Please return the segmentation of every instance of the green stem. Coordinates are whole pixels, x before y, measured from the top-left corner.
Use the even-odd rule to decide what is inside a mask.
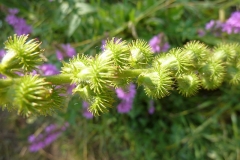
[[[66,84],[70,84],[72,81],[69,74],[57,74],[59,75],[47,76],[40,76],[40,78],[44,78],[46,81],[50,82],[55,85]],[[134,69],[130,70],[124,70],[123,72],[119,73],[116,75],[117,77],[126,78],[135,78],[141,74],[142,73],[147,71],[147,69]],[[12,85],[14,81],[16,82],[21,79],[19,78],[15,78],[11,79],[0,79],[0,88],[3,88]]]
[[[0,88],[4,88],[9,86],[13,84],[13,79],[0,79]]]
[[[44,78],[46,81],[51,82],[51,83],[56,85],[65,84],[70,84],[71,82],[70,75],[64,74],[58,74],[60,75],[46,76],[40,76],[40,78]],[[10,86],[15,82],[19,81],[21,79],[19,78],[9,78],[7,79],[0,79],[0,88],[2,88]]]
[[[41,78],[43,78],[47,81],[57,85],[62,84],[68,84],[66,83],[70,84],[71,82],[70,75],[66,74],[58,74],[60,75],[46,76],[41,76]]]
[[[125,70],[122,72],[117,74],[117,77],[126,78],[124,77],[128,78],[129,77],[134,78],[138,77],[141,73],[145,72],[149,69],[134,69],[130,70]]]

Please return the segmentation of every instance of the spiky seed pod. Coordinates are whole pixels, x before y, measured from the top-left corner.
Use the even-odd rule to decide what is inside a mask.
[[[98,93],[102,92],[106,89],[113,84],[114,74],[115,70],[115,66],[112,66],[112,62],[111,61],[107,61],[103,59],[99,56],[96,56],[95,58],[89,67],[90,76],[89,79],[90,88],[96,93]],[[77,75],[80,77],[85,76],[83,75]]]
[[[200,85],[200,81],[196,74],[190,73],[192,74],[184,74],[178,77],[177,78],[178,87],[179,93],[187,97],[192,95],[196,94],[196,93],[198,90]]]
[[[79,73],[82,72],[87,72],[85,71],[84,70],[89,67],[91,60],[90,58],[85,56],[81,54],[78,54],[77,56],[71,59],[69,63],[67,63],[63,62],[63,64],[62,71],[60,71],[64,74],[70,74],[71,76],[72,83],[80,83],[84,82],[84,79],[80,79],[78,76]]]
[[[23,115],[28,116],[31,114],[36,114],[47,115],[51,114],[57,109],[59,109],[63,99],[59,94],[61,93],[61,89],[56,89],[58,88],[51,86],[52,85],[48,82],[44,82],[46,81],[42,78],[37,77],[39,76],[26,75],[23,77],[21,77],[20,81],[15,84],[13,90],[8,93],[12,95],[13,95],[14,99],[13,100],[13,104],[18,111],[18,113]]]
[[[89,111],[94,115],[99,115],[101,111],[102,112],[108,112],[108,108],[112,107],[113,101],[114,103],[113,92],[110,90],[106,90],[104,93],[96,94],[96,96],[91,99],[89,103],[90,103]]]
[[[129,45],[129,49],[131,54],[130,59],[130,63],[132,67],[135,67],[140,68],[145,67],[150,64],[153,58],[153,51],[152,53],[151,48],[148,44],[148,43],[143,40],[137,40],[135,41],[131,41],[133,42]]]
[[[82,99],[86,101],[90,104],[89,111],[95,115],[99,115],[100,112],[107,112],[109,107],[111,107],[114,100],[112,94],[113,96],[113,91],[109,89],[107,89],[100,93],[96,93],[88,86],[90,85],[79,85],[74,89],[74,93],[78,93]]]
[[[128,67],[129,62],[128,61],[130,55],[129,50],[126,44],[126,41],[122,41],[121,39],[112,38],[111,40],[107,40],[106,43],[106,45],[104,47],[105,49],[101,55],[99,55],[99,59],[103,59],[107,61],[112,61],[113,63],[117,68],[120,71],[127,67]]]
[[[95,94],[94,93],[90,88],[89,85],[85,84],[81,84],[77,85],[73,91],[73,93],[78,93],[83,100],[88,101],[90,99],[92,99]]]
[[[212,56],[215,60],[219,60],[231,62],[236,60],[238,56],[240,47],[239,45],[234,43],[235,44],[220,44],[214,48],[213,52],[213,56]]]
[[[154,66],[156,66],[160,65],[161,68],[165,68],[170,69],[173,73],[178,75],[179,74],[184,73],[182,72],[187,71],[190,69],[194,67],[193,59],[193,55],[192,52],[183,52],[182,49],[178,48],[177,49],[173,49],[169,51],[169,53],[165,55],[161,55],[157,57],[156,58],[154,61]]]
[[[237,66],[228,66],[227,69],[227,78],[229,83],[233,85],[239,85],[240,81],[240,65],[235,65]]]
[[[147,95],[152,97],[155,98],[160,98],[164,97],[168,95],[170,90],[172,90],[172,88],[173,82],[171,77],[171,73],[168,69],[164,68],[157,67],[153,69],[148,71],[148,72],[140,74],[138,78],[138,84],[144,86],[144,89]]]
[[[62,73],[65,74],[71,74],[70,78],[72,79],[72,83],[79,85],[79,84],[83,83],[87,83],[94,92],[98,92],[98,93],[112,85],[112,80],[114,77],[114,71],[115,73],[117,67],[113,66],[113,61],[110,59],[104,59],[102,56],[98,55],[96,57],[92,58],[91,59],[84,56],[79,56],[71,60],[69,64],[65,63],[62,69]]]
[[[194,56],[193,58],[195,62],[202,61],[204,61],[207,57],[209,52],[206,45],[201,43],[197,41],[190,41],[192,42],[188,42],[185,46],[184,44],[183,50],[183,54],[184,53],[188,55],[189,54],[193,54]]]
[[[223,81],[225,74],[225,68],[222,62],[220,61],[215,61],[211,60],[207,62],[200,68],[199,72],[200,78],[201,79],[203,88],[210,90],[215,89],[220,86]]]
[[[123,78],[119,77],[115,77],[114,81],[112,82],[113,84],[111,85],[115,88],[121,88],[128,85],[133,79],[134,78],[125,77]]]
[[[26,41],[28,37],[27,35],[23,35],[19,36],[15,35],[13,37],[9,37],[7,41],[5,42],[6,54],[3,58],[1,63],[1,67],[3,71],[7,72],[7,70],[14,69],[22,69],[25,71],[29,72],[36,68],[42,61],[41,53],[44,51],[39,48],[39,47],[41,43],[40,43],[34,39],[30,40],[27,43]]]

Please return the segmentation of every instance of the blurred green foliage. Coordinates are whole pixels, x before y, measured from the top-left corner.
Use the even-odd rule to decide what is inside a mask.
[[[204,160],[208,159],[215,160],[240,160],[240,122],[239,87],[232,87],[224,84],[219,90],[210,91],[202,90],[195,96],[188,98],[181,96],[177,93],[173,93],[168,97],[154,101],[156,109],[153,115],[148,114],[149,99],[144,93],[142,88],[138,88],[133,109],[127,114],[118,114],[115,107],[110,112],[90,120],[85,119],[82,115],[81,102],[78,97],[68,97],[69,103],[67,110],[51,117],[31,117],[27,119],[18,116],[14,113],[0,111],[0,160],[31,159],[55,159],[118,160],[126,159],[137,160],[194,160]],[[43,42],[42,46],[45,50],[45,55],[49,60],[49,62],[61,67],[61,63],[56,59],[55,51],[59,44],[69,43],[77,49],[78,53],[93,55],[101,51],[101,40],[111,37],[116,37],[128,40],[137,39],[143,39],[147,41],[155,35],[161,32],[165,33],[172,47],[178,47],[192,40],[199,40],[211,46],[215,45],[223,41],[228,42],[240,42],[240,34],[217,37],[208,33],[201,38],[197,33],[199,29],[204,29],[205,24],[213,19],[220,19],[219,13],[223,11],[225,20],[234,11],[240,8],[239,0],[161,0],[87,0],[55,0],[51,1],[45,0],[38,1],[26,0],[1,0],[0,5],[0,28],[1,32],[0,41],[4,42],[8,36],[13,35],[13,29],[5,21],[8,8],[17,8],[21,11],[17,14],[25,19],[33,27],[32,38],[37,38]],[[42,129],[45,124],[66,122],[70,122],[70,126],[64,134],[53,144],[41,151],[34,153],[28,152],[28,136],[33,133]]]

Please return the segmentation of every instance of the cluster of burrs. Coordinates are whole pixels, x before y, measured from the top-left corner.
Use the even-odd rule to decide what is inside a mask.
[[[34,114],[50,114],[58,108],[62,108],[63,102],[63,91],[60,85],[66,83],[76,84],[76,87],[72,93],[79,94],[82,99],[90,104],[89,110],[95,115],[99,115],[99,113],[107,111],[114,103],[115,96],[113,91],[117,88],[123,88],[132,82],[144,87],[146,94],[154,98],[161,98],[168,95],[172,89],[177,89],[183,96],[190,96],[195,94],[201,88],[211,90],[218,88],[224,80],[234,85],[238,85],[240,81],[240,62],[239,58],[240,48],[238,44],[220,44],[213,48],[209,48],[205,45],[196,41],[190,42],[180,48],[175,48],[166,53],[155,56],[151,50],[150,46],[144,40],[136,40],[129,43],[120,39],[114,39],[108,40],[102,52],[93,57],[79,54],[68,62],[63,62],[62,73],[58,75],[45,77],[31,74],[42,61],[41,51],[39,48],[40,43],[34,40],[26,41],[28,36],[11,36],[5,44],[7,52],[0,65],[0,73],[7,77],[0,81],[0,105],[9,109],[16,109],[20,113],[25,115]],[[23,76],[18,75],[19,71]]]

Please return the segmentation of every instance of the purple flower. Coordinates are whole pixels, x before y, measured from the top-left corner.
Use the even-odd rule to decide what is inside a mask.
[[[152,100],[150,100],[149,105],[148,113],[151,114],[153,114],[155,112],[154,101]]]
[[[206,30],[211,32],[212,33],[216,36],[220,36],[220,35],[222,32],[223,23],[220,21],[211,20],[211,21],[206,24],[205,27]]]
[[[0,59],[2,59],[6,53],[7,52],[3,49],[1,49],[0,52]]]
[[[32,32],[32,30],[31,26],[27,25],[26,21],[22,18],[17,17],[16,15],[18,12],[18,10],[16,9],[9,9],[9,15],[7,15],[5,21],[6,19],[6,21],[9,25],[13,26],[15,33],[19,35],[28,34]]]
[[[45,132],[50,133],[48,132],[52,132],[55,128],[56,130],[56,125],[54,124],[52,124],[50,125],[45,128]]]
[[[204,30],[202,29],[198,29],[197,32],[199,37],[202,37],[206,34]]]
[[[154,53],[165,52],[170,48],[170,46],[168,42],[167,43],[166,38],[164,34],[162,33],[161,33],[157,35],[152,38],[149,42],[149,44],[151,48]]]
[[[83,110],[83,116],[88,119],[92,119],[93,118],[93,114],[88,110],[89,106],[89,104],[85,101],[84,100],[82,104]]]
[[[232,13],[229,19],[225,22],[223,26],[222,31],[227,32],[229,34],[236,33],[234,34],[239,33],[240,33],[240,11],[235,11],[237,12]]]
[[[127,92],[125,91],[121,88],[117,88],[116,91],[117,97],[121,99],[133,99],[134,98],[136,93],[135,86],[135,85],[131,83],[128,87],[128,91]]]
[[[28,139],[28,143],[29,142],[31,143],[35,141],[35,136],[34,135],[30,135]]]
[[[19,10],[15,8],[12,8],[8,9],[9,14],[15,15],[16,14],[20,11]]]
[[[18,22],[14,27],[16,34],[20,35],[27,34],[31,33],[32,31],[32,27],[28,25],[27,25],[25,20],[21,18],[20,19],[19,17]]]
[[[76,84],[72,84],[68,86],[67,91],[68,94],[72,94],[72,90],[76,87]]]
[[[60,52],[60,50],[56,50],[56,55],[58,59],[58,60],[62,60],[65,58],[63,57],[68,57],[72,58],[76,53],[75,49],[73,47],[72,48],[70,44],[63,44],[61,45],[62,49]]]
[[[46,76],[58,74],[60,73],[56,67],[55,65],[51,64],[44,64],[40,66],[39,67],[40,71],[41,69],[42,74]]]
[[[208,30],[212,29],[214,26],[215,22],[216,21],[212,20],[205,25],[205,29]]]
[[[11,15],[7,15],[5,21],[6,19],[6,22],[10,25],[14,26],[17,25],[18,21],[18,17],[14,15],[10,14]]]
[[[119,105],[118,103],[117,109],[119,113],[126,113],[130,111],[132,109],[133,101],[134,98],[136,93],[135,85],[131,83],[128,88],[128,91],[124,91],[122,88],[118,88],[116,89],[116,93],[118,98],[122,100],[121,101]]]
[[[45,147],[46,146],[50,144],[54,141],[60,136],[61,132],[56,132],[52,134],[51,134],[45,138],[44,143]]]
[[[102,41],[101,50],[105,50],[106,40],[102,40],[101,43]]]
[[[127,100],[123,100],[118,104],[117,109],[119,113],[127,113],[132,109],[133,101],[131,100],[132,101]]]
[[[40,134],[36,136],[34,135],[30,135],[28,139],[29,144],[30,142],[29,151],[31,152],[35,152],[47,146],[56,140],[61,134],[69,125],[68,123],[65,123],[63,126],[59,127],[54,124],[52,124],[46,127],[44,133],[40,133]]]

